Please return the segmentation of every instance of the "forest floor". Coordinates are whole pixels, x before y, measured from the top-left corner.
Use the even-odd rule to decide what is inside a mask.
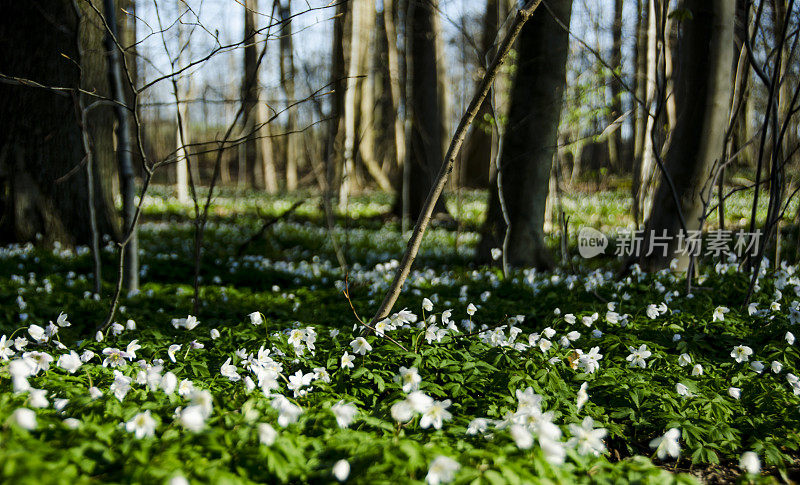
[[[485,202],[481,193],[452,194],[447,204],[459,224],[430,230],[392,318],[380,323],[379,334],[362,331],[388,287],[406,242],[397,222],[384,218],[392,199],[381,194],[353,198],[329,229],[316,196],[273,197],[227,192],[215,199],[204,243],[199,312],[193,313],[193,210],[158,192],[145,201],[145,221],[141,227],[142,287],[139,293],[123,296],[115,325],[101,336],[93,331],[107,314],[115,264],[113,244],[105,247],[103,298],[94,298],[89,251],[13,245],[0,249],[0,481],[7,483],[247,483],[348,481],[354,483],[678,483],[775,482],[797,480],[800,443],[800,350],[794,336],[800,316],[800,282],[792,265],[762,274],[752,306],[744,306],[749,279],[735,264],[708,264],[689,295],[684,279],[667,271],[618,277],[614,258],[582,260],[571,243],[568,267],[550,273],[515,271],[505,277],[499,267],[473,266],[472,259]],[[564,197],[571,232],[586,224],[608,234],[629,224],[626,194],[609,192]],[[733,198],[725,209],[734,226],[750,214],[746,201]],[[261,238],[242,246],[266,221],[278,217]],[[795,239],[787,233],[784,257],[797,258]],[[306,201],[287,217],[279,217],[298,200]],[[349,266],[346,274],[339,266],[336,247]]]

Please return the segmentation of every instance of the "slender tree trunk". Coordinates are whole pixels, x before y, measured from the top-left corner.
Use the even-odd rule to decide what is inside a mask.
[[[400,113],[400,107],[402,103],[402,96],[400,76],[400,64],[397,43],[397,32],[395,26],[393,0],[384,0],[383,17],[384,27],[387,40],[387,54],[391,103],[391,121],[393,129],[393,136],[395,156],[395,173],[399,173],[399,167],[405,162],[405,140],[404,125]]]
[[[350,4],[351,22],[349,47],[348,52],[346,89],[344,99],[344,152],[342,180],[339,189],[339,209],[343,211],[348,202],[348,196],[355,177],[355,165],[357,136],[357,117],[358,107],[359,81],[358,77],[362,71],[361,59],[362,43],[361,27],[365,13],[366,3],[361,0],[351,0]]]
[[[673,136],[676,142],[671,143],[665,157],[665,168],[669,178],[660,174],[660,181],[646,228],[644,248],[648,247],[649,234],[661,236],[664,232],[671,237],[666,255],[657,249],[649,256],[644,253],[640,259],[644,267],[650,270],[665,268],[673,257],[679,257],[678,269],[685,271],[689,264],[689,257],[675,253],[678,241],[677,237],[684,223],[688,231],[701,229],[702,196],[709,197],[707,184],[714,162],[720,158],[723,147],[724,131],[727,126],[730,101],[734,11],[733,4],[728,0],[686,0],[686,6],[692,13],[692,18],[683,20],[677,82],[680,108]]]
[[[786,117],[790,106],[792,93],[789,79],[791,46],[789,42],[785,42],[780,54],[781,56],[781,67],[778,81],[780,84],[778,91],[778,109],[777,111],[778,119],[781,123]],[[774,19],[773,23],[776,29],[780,29],[783,24],[786,17],[788,7],[787,0],[772,0],[773,8],[772,8]],[[784,143],[782,146],[785,152],[786,147],[791,145]],[[782,152],[781,159],[785,158],[787,154]]]
[[[668,134],[674,128],[677,116],[677,101],[678,94],[675,89],[674,50],[674,46],[677,40],[677,36],[673,36],[673,18],[669,16],[665,19],[664,40],[664,70],[665,92],[664,98],[666,118],[666,126],[665,130]],[[660,53],[657,58],[661,55]]]
[[[296,74],[295,70],[293,48],[291,13],[291,0],[286,0],[285,6],[281,0],[280,17],[284,22],[280,37],[281,57],[281,82],[288,104],[294,103],[296,94],[294,79]],[[297,107],[292,107],[288,111],[285,141],[286,149],[286,190],[296,190],[298,182],[298,162],[300,158],[300,153],[297,146],[297,136],[293,133],[297,128]]]
[[[637,222],[641,219],[642,215],[649,213],[656,169],[655,152],[652,134],[655,127],[655,119],[647,111],[652,111],[656,93],[657,44],[656,45],[657,27],[656,0],[647,0],[648,11],[647,18],[646,76],[642,81],[645,86],[645,110],[642,130],[639,134],[641,138],[641,149],[640,156],[637,160],[637,165],[632,186],[633,190],[634,215]]]
[[[480,188],[488,188],[490,181],[490,168],[492,160],[493,145],[495,129],[493,124],[494,114],[492,108],[492,100],[487,98],[482,104],[461,153],[460,165],[461,169],[461,182],[465,187]],[[483,20],[480,56],[478,60],[479,74],[475,79],[481,79],[483,70],[494,57],[496,50],[495,41],[499,26],[499,7],[498,0],[487,0]]]
[[[231,161],[229,156],[224,156],[221,161],[220,166],[220,184],[226,186],[231,184],[232,180],[230,167]],[[209,98],[208,93],[210,86],[206,86],[203,95],[203,108],[204,120],[207,120],[206,127],[215,128],[216,123],[209,122],[210,118],[208,116],[207,102]],[[234,108],[230,102],[225,102],[222,108],[223,115],[222,120],[233,119],[233,108]],[[233,56],[231,56],[229,68],[231,72],[235,72],[233,65]],[[238,93],[234,92],[226,96],[230,99],[236,99]],[[229,148],[228,153],[232,152]],[[228,88],[230,92],[230,85]]]
[[[258,0],[244,0],[244,46],[243,53],[244,57],[241,87],[241,101],[243,105],[242,119],[243,123],[242,129],[245,136],[244,146],[245,168],[251,184],[257,188],[265,188],[262,168],[263,158],[260,152],[261,144],[259,138],[261,121],[259,116],[263,113],[258,108],[259,95],[258,52],[256,14],[259,8]]]
[[[622,22],[623,0],[614,0],[614,12],[612,28],[612,44],[611,67],[619,71],[616,73],[621,76],[622,72],[621,66],[622,62]],[[611,89],[610,117],[610,122],[613,123],[622,115],[622,86],[615,76],[611,76],[609,82]],[[621,130],[614,129],[609,133],[608,140],[609,163],[613,170],[621,171],[620,155],[621,147]]]
[[[344,105],[347,82],[346,77],[346,67],[344,57],[345,47],[345,33],[349,8],[349,2],[339,2],[336,7],[336,14],[334,19],[332,43],[332,55],[330,80],[332,88],[329,130],[326,146],[326,198],[329,203],[325,205],[330,207],[330,201],[334,197],[341,175],[343,165],[344,139]]]
[[[190,200],[189,193],[188,154],[185,145],[190,142],[189,131],[189,116],[187,99],[189,90],[185,85],[191,81],[179,77],[177,85],[180,92],[176,95],[183,103],[178,103],[176,117],[181,119],[183,123],[176,123],[176,152],[177,160],[175,164],[176,174],[175,188],[177,197],[180,203],[187,204]],[[183,22],[178,22],[177,26],[178,32],[178,44],[182,47],[185,41],[185,28]],[[179,15],[182,15],[186,10],[186,6],[183,1],[177,0]],[[179,52],[177,65],[179,70],[183,64],[183,59],[186,53],[184,52]],[[183,133],[180,132],[182,127]]]
[[[551,267],[554,263],[545,244],[543,228],[552,161],[556,151],[556,144],[564,91],[566,86],[566,64],[569,47],[569,34],[555,21],[547,9],[541,8],[536,10],[520,34],[518,41],[518,63],[512,89],[509,122],[503,141],[503,151],[500,161],[500,170],[503,177],[503,196],[510,221],[506,251],[508,263],[515,266]],[[477,259],[487,261],[491,248],[502,247],[507,227],[503,216],[497,186],[493,185],[490,190],[489,208]],[[563,24],[570,25],[572,1],[550,3],[550,9]]]
[[[410,119],[410,133],[407,139],[408,181],[408,217],[415,219],[419,215],[436,177],[443,160],[442,101],[440,97],[439,78],[435,17],[439,1],[409,0],[409,9],[406,20],[407,74],[410,78],[408,84],[410,92],[407,93],[407,108]],[[446,213],[444,198],[439,198],[434,209],[434,213]],[[402,196],[395,200],[395,213],[403,214]]]
[[[364,47],[352,55],[358,57],[358,72],[361,77],[357,83],[357,93],[358,113],[355,134],[358,158],[369,175],[378,185],[380,189],[387,192],[392,190],[392,185],[376,159],[375,140],[376,123],[375,110],[376,106],[375,95],[376,68],[375,63],[375,46],[377,41],[375,32],[378,30],[376,24],[378,20],[373,1],[365,1],[359,19],[359,26],[358,30],[359,44]]]
[[[271,194],[277,193],[279,189],[278,184],[277,174],[273,152],[273,145],[271,135],[271,124],[264,124],[270,117],[267,107],[266,100],[260,98],[264,94],[263,90],[259,90],[260,96],[258,104],[256,108],[257,116],[257,122],[261,127],[258,133],[259,153],[261,160],[260,166],[261,170],[260,177],[263,180],[265,191]]]
[[[633,88],[638,100],[645,100],[646,96],[646,46],[647,42],[646,35],[646,10],[645,5],[648,0],[637,0],[637,13],[634,74]],[[637,197],[638,189],[638,173],[644,141],[644,129],[646,121],[646,109],[634,100],[634,107],[631,166],[632,175],[631,194],[634,201],[633,208],[633,215],[637,227],[641,221],[641,216],[638,211]]]
[[[432,34],[435,41],[436,68],[437,70],[437,84],[439,103],[439,116],[441,139],[441,150],[443,154],[448,150],[450,138],[452,113],[451,92],[450,82],[447,72],[447,61],[444,56],[445,54],[445,41],[442,31],[441,20],[438,14],[439,4],[435,4],[436,9],[432,17],[433,23],[433,27]]]
[[[739,153],[734,166],[750,166],[753,160],[752,149],[745,146],[751,135],[749,127],[749,111],[748,107],[752,108],[752,102],[750,94],[750,67],[745,45],[745,39],[748,34],[749,22],[747,0],[736,0],[735,7],[734,34],[734,57],[732,71],[732,81],[736,82],[736,76],[737,68],[741,58],[743,73],[739,78],[739,84],[734,88],[739,92],[744,92],[742,112],[736,119],[731,135],[731,143],[730,154]]]
[[[98,232],[119,239],[119,218],[114,207],[112,190],[115,164],[113,141],[113,112],[110,106],[96,106],[87,115],[87,133],[91,141],[94,180],[89,180],[83,167],[84,149],[75,98],[69,93],[58,94],[37,88],[0,84],[0,217],[0,240],[6,242],[37,241],[39,233],[44,243],[59,242],[67,246],[90,243],[92,231],[87,186],[92,182],[94,189],[94,204]],[[109,97],[107,62],[104,55],[104,31],[101,20],[90,6],[80,3],[82,21],[77,18],[71,0],[55,0],[48,2],[0,2],[0,16],[15,20],[2,26],[0,53],[3,74],[29,79],[45,85],[81,88]],[[103,3],[96,0],[95,7],[102,11]],[[83,57],[78,54],[78,42],[82,47]]]
[[[116,155],[122,200],[123,226],[123,236],[129,231],[131,231],[125,250],[124,283],[129,292],[138,292],[139,280],[138,238],[134,220],[136,209],[136,187],[132,156],[133,147],[132,138],[132,125],[130,117],[131,110],[127,109],[128,101],[125,97],[131,86],[125,87],[126,80],[124,76],[125,68],[123,54],[117,46],[117,42],[122,42],[117,20],[117,14],[113,0],[104,0],[104,12],[108,28],[105,34],[105,43],[108,59],[109,84],[111,93],[117,104],[114,108],[117,123],[116,132]]]
[[[129,85],[127,81],[124,84],[126,102],[140,114],[140,106],[133,106],[134,96],[133,90],[137,85],[139,78],[138,70],[139,66],[137,34],[136,0],[118,0],[119,7],[116,11],[120,42],[124,49],[124,61],[127,66],[129,74],[133,81],[133,85]],[[142,160],[135,146],[131,155],[135,174],[138,176],[142,175],[141,164]],[[135,123],[130,123],[130,139],[136,144],[138,128]]]

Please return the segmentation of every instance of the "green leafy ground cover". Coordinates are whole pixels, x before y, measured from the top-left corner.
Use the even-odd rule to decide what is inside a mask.
[[[143,286],[140,293],[124,297],[116,325],[99,340],[92,330],[104,317],[109,301],[91,296],[91,261],[85,249],[6,247],[0,251],[0,478],[5,483],[169,482],[214,483],[333,482],[346,476],[349,483],[666,483],[695,481],[690,470],[745,481],[787,480],[795,476],[800,424],[799,353],[792,333],[800,316],[800,282],[791,266],[762,275],[753,308],[742,307],[749,279],[732,264],[709,265],[689,296],[685,282],[668,272],[617,277],[613,271],[580,266],[546,274],[521,270],[504,279],[498,268],[471,266],[482,204],[479,194],[466,194],[451,206],[461,226],[431,229],[394,316],[378,328],[397,342],[369,333],[364,340],[356,313],[368,320],[386,289],[405,240],[396,225],[380,218],[391,202],[385,195],[354,199],[333,232],[350,265],[346,286],[316,199],[311,199],[238,257],[238,247],[267,217],[283,213],[293,200],[228,194],[218,198],[205,243],[201,312],[192,318],[192,229],[189,210],[157,194],[148,203],[141,235]],[[621,194],[591,195],[600,219],[592,221],[579,198],[564,204],[578,220],[610,228],[626,224]],[[107,247],[105,297],[111,292],[112,247]],[[745,451],[744,465],[760,464],[763,473],[744,474],[738,465]],[[348,288],[353,309],[341,291]]]

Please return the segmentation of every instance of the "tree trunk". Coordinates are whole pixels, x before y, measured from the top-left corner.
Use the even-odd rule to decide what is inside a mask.
[[[407,60],[408,66],[407,71],[409,91],[407,95],[407,108],[410,119],[410,132],[407,141],[408,183],[408,197],[407,216],[412,220],[418,217],[433,184],[443,161],[442,104],[439,88],[437,58],[436,23],[434,17],[437,13],[438,1],[409,0],[409,10],[406,18]],[[438,200],[433,213],[447,213],[443,196]],[[396,198],[394,212],[401,215],[404,210],[401,195]]]
[[[59,242],[66,245],[87,244],[91,241],[91,226],[88,201],[88,177],[82,167],[84,152],[76,108],[76,99],[67,91],[60,95],[37,88],[0,84],[0,215],[0,240],[7,242],[37,241],[40,233],[44,243]],[[0,34],[0,57],[3,61],[2,74],[33,80],[44,85],[86,89],[104,96],[109,96],[107,63],[103,54],[104,29],[95,11],[87,5],[80,4],[82,20],[75,14],[72,2],[64,0],[47,2],[2,2],[0,15],[14,21],[5,23]],[[112,189],[114,172],[113,113],[109,106],[97,106],[88,113],[88,134],[92,143],[95,209],[99,233],[119,238],[119,219],[114,208]],[[78,42],[82,47],[83,57],[78,54]],[[94,4],[102,12],[102,2]]]
[[[363,20],[365,4],[362,0],[352,0],[350,4],[351,22],[349,47],[348,51],[346,89],[344,97],[343,115],[344,119],[344,153],[342,178],[339,190],[339,210],[344,210],[347,204],[351,185],[355,176],[355,167],[357,128],[356,122],[359,86],[358,76],[362,73],[361,59],[362,45],[361,27]]]
[[[617,75],[622,76],[621,66],[622,62],[622,22],[623,0],[614,0],[614,12],[612,28],[612,42],[611,67],[618,70]],[[622,87],[616,76],[611,76],[608,82],[611,88],[610,119],[610,123],[614,123],[622,114],[622,107],[621,103],[622,95]],[[609,163],[613,170],[621,171],[620,161],[621,141],[621,129],[613,129],[609,134],[607,139],[609,156]]]
[[[399,169],[405,161],[405,137],[403,120],[400,115],[400,107],[402,103],[402,96],[400,76],[400,64],[397,43],[397,32],[395,26],[393,0],[383,0],[383,20],[387,43],[387,55],[391,104],[390,120],[392,124],[395,155],[395,169],[391,172],[400,173]]]
[[[449,147],[452,121],[451,102],[451,93],[450,80],[447,74],[447,61],[445,58],[445,41],[442,31],[441,20],[438,14],[440,4],[436,3],[436,9],[432,17],[433,21],[433,37],[435,40],[438,97],[439,101],[439,118],[441,138],[441,150],[444,155]],[[451,180],[451,185],[455,181]]]
[[[258,137],[261,132],[258,128],[261,124],[260,116],[263,112],[258,109],[259,94],[258,53],[256,12],[258,12],[258,0],[244,0],[244,46],[243,53],[244,59],[241,86],[243,133],[246,137],[244,143],[244,164],[250,183],[256,188],[265,188],[265,183],[261,167],[263,160],[260,152],[261,144]]]
[[[266,192],[272,194],[277,193],[279,189],[273,151],[271,124],[264,124],[270,117],[265,99],[260,99],[256,108],[256,122],[261,127],[258,132],[259,142],[260,167],[261,171],[259,177],[263,182]],[[263,90],[259,90],[260,96],[263,95]]]
[[[689,264],[690,257],[675,252],[681,227],[681,212],[688,231],[701,229],[702,196],[709,197],[706,186],[714,163],[722,153],[724,132],[727,125],[730,101],[734,8],[730,0],[686,0],[686,6],[692,13],[692,18],[683,21],[677,81],[678,97],[680,108],[673,136],[677,142],[670,145],[665,157],[665,167],[672,184],[661,174],[651,213],[647,223],[643,248],[647,248],[650,234],[671,236],[666,254],[658,249],[648,256],[645,251],[639,260],[647,270],[666,268],[673,257],[679,257],[678,269],[685,271]],[[679,206],[674,202],[677,194]]]
[[[124,62],[133,81],[132,87],[125,81],[124,85],[126,102],[140,114],[140,106],[133,106],[134,94],[132,90],[136,88],[139,78],[139,66],[137,36],[136,0],[118,0],[119,7],[116,11],[120,43],[124,49]],[[142,175],[141,164],[142,160],[137,148],[134,148],[131,155],[135,174]],[[134,123],[130,123],[130,139],[136,144],[138,127]]]
[[[780,69],[777,82],[781,82],[777,91],[778,101],[778,111],[777,109],[778,120],[782,123],[787,116],[792,99],[792,91],[790,86],[791,82],[789,76],[791,71],[790,60],[792,48],[788,40],[784,42],[783,48],[780,53],[781,59]],[[776,37],[780,37],[780,29],[783,28],[784,22],[791,22],[791,17],[787,17],[787,0],[772,0],[773,23]],[[780,153],[781,159],[785,159],[788,154],[786,152],[786,146],[792,146],[787,143],[783,143],[782,146],[784,153]],[[785,30],[790,33],[788,25]]]
[[[117,104],[114,108],[117,123],[116,132],[116,156],[122,202],[123,224],[123,238],[128,231],[132,231],[125,247],[124,270],[124,283],[129,292],[138,292],[139,282],[138,236],[134,220],[136,209],[136,187],[132,156],[133,146],[131,112],[126,106],[130,100],[126,99],[132,87],[128,79],[123,77],[126,71],[124,55],[117,46],[117,42],[122,42],[123,36],[120,31],[116,11],[113,0],[104,0],[104,12],[108,29],[105,33],[105,44],[107,56],[110,91]],[[124,36],[130,34],[123,31]]]
[[[739,85],[735,87],[736,91],[744,93],[743,102],[739,116],[734,121],[734,125],[731,135],[731,147],[729,154],[739,153],[733,166],[750,166],[753,160],[751,147],[745,147],[751,136],[748,120],[748,106],[752,107],[749,84],[750,76],[750,67],[745,45],[745,39],[748,34],[749,22],[747,0],[736,0],[734,27],[734,59],[732,65],[732,81],[736,83],[736,72],[741,58],[743,72],[738,81]]]
[[[461,153],[460,165],[461,169],[461,182],[463,186],[474,188],[488,188],[490,180],[494,135],[492,100],[488,97],[482,103]],[[482,72],[495,55],[495,40],[499,26],[499,7],[498,0],[487,0],[483,20],[483,29],[481,43],[481,55],[478,60],[479,72],[477,79],[482,78]]]
[[[342,186],[348,189],[361,177],[357,177],[356,169],[361,169],[358,175],[363,175],[363,168],[382,190],[391,192],[391,184],[375,158],[375,98],[374,94],[375,82],[374,49],[375,39],[373,33],[376,29],[377,17],[373,2],[369,0],[351,0],[352,18],[351,41],[349,52],[348,89],[346,96],[345,115],[347,132],[345,142],[345,165],[349,177]],[[340,205],[345,205],[347,190],[343,190],[340,196]]]
[[[637,19],[635,53],[635,65],[633,87],[637,99],[642,101],[646,100],[646,50],[647,38],[645,5],[648,0],[637,0]],[[643,151],[644,133],[646,122],[646,107],[641,105],[638,101],[634,101],[634,107],[631,169],[633,178],[631,186],[631,195],[634,202],[633,207],[633,216],[637,227],[641,221],[641,216],[638,211],[637,197],[638,189],[638,175],[639,163]]]
[[[673,38],[673,17],[668,16],[665,20],[664,35],[662,41],[664,44],[664,67],[665,93],[663,99],[665,106],[666,122],[665,132],[670,133],[675,126],[677,115],[677,110],[678,94],[675,89],[674,46],[677,42],[677,32]]]
[[[656,170],[655,151],[652,134],[655,127],[655,118],[649,114],[653,109],[656,92],[656,82],[657,46],[656,42],[657,30],[656,0],[646,0],[648,6],[646,44],[646,75],[642,81],[645,85],[645,98],[644,117],[642,130],[639,134],[641,138],[641,152],[636,164],[632,186],[633,194],[634,216],[637,226],[643,215],[649,213],[654,190]]]
[[[281,83],[287,100],[287,106],[295,102],[295,70],[293,50],[291,12],[291,0],[286,0],[286,5],[281,0],[280,11],[280,18],[284,22],[281,30],[280,41],[281,54],[280,59],[281,63],[280,70]],[[285,141],[286,145],[286,190],[296,190],[298,182],[298,169],[299,151],[297,145],[297,138],[294,133],[297,127],[297,107],[292,107],[288,109]]]
[[[189,203],[189,161],[186,145],[190,143],[188,125],[189,127],[188,96],[189,90],[184,84],[192,82],[179,76],[176,82],[179,91],[175,96],[181,101],[176,108],[176,120],[180,119],[182,123],[176,123],[176,154],[177,160],[175,164],[176,174],[175,188],[177,197],[180,203],[185,204]],[[181,49],[185,41],[185,28],[183,22],[177,22],[178,34],[178,43]],[[183,64],[182,59],[188,54],[180,50],[178,54],[177,65],[179,70]],[[187,7],[182,1],[178,0],[179,17],[184,14]]]
[[[503,195],[510,222],[506,255],[509,264],[516,266],[552,267],[553,263],[544,241],[543,225],[552,163],[555,152],[564,90],[566,86],[566,63],[569,46],[569,35],[553,18],[547,9],[537,9],[523,29],[518,40],[518,64],[512,88],[508,126],[504,136],[499,176],[503,176]],[[491,248],[503,247],[506,226],[496,184],[492,184],[486,223],[478,251],[478,259],[487,262]],[[563,24],[569,25],[572,1],[552,2],[549,8]]]
[[[344,131],[344,100],[347,83],[346,76],[346,68],[344,59],[345,45],[345,31],[350,3],[340,1],[336,6],[336,13],[334,20],[332,42],[332,55],[330,81],[332,89],[329,131],[326,146],[326,197],[329,203],[325,205],[330,207],[330,201],[334,197],[341,175],[343,163]]]

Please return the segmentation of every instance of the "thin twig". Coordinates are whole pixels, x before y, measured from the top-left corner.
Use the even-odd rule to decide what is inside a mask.
[[[408,352],[408,350],[401,344],[393,338],[388,335],[384,333],[380,333],[372,326],[368,324],[360,317],[355,309],[349,293],[349,285],[346,276],[345,279],[345,288],[343,291],[343,293],[350,306],[351,309],[355,317],[361,325],[372,331],[377,335],[388,340],[396,345],[404,351]]]

